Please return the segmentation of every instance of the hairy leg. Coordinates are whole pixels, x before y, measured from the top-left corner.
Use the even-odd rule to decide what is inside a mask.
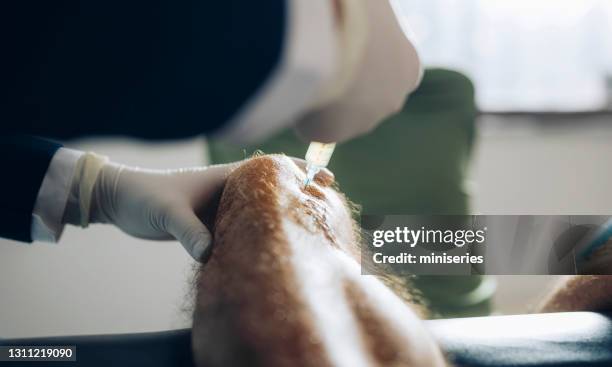
[[[361,275],[358,259],[357,238],[351,216],[342,197],[325,182],[319,180],[307,188],[303,187],[304,173],[288,158],[281,156],[265,156],[252,159],[239,167],[228,178],[217,213],[214,230],[215,243],[211,257],[198,273],[193,332],[193,347],[196,361],[199,366],[244,365],[286,366],[372,366],[430,366],[445,365],[441,353],[422,325],[415,312],[375,277]]]

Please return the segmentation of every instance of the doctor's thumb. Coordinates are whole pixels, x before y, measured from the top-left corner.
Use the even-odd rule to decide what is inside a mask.
[[[188,253],[197,261],[203,262],[203,256],[210,248],[212,239],[212,235],[208,229],[190,208],[184,208],[181,210],[175,210],[169,214],[167,226],[167,231],[180,242]]]

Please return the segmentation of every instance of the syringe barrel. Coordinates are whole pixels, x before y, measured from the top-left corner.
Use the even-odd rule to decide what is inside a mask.
[[[305,158],[307,162],[311,165],[322,167],[327,167],[335,148],[336,143],[329,143],[311,142],[307,151]]]

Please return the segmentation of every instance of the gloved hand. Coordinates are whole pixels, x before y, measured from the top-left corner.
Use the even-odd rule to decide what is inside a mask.
[[[324,142],[341,142],[363,134],[373,129],[387,117],[397,112],[402,108],[408,93],[416,89],[423,75],[419,58],[414,46],[407,36],[409,30],[400,22],[391,5],[394,0],[347,0],[339,3],[347,9],[340,9],[340,14],[350,14],[348,6],[362,6],[366,17],[364,25],[357,21],[347,22],[342,30],[346,35],[340,44],[353,51],[351,38],[359,33],[359,27],[367,27],[366,38],[363,49],[344,92],[330,102],[304,116],[296,126],[298,134],[305,140]]]
[[[71,193],[64,217],[66,223],[79,224],[85,227],[90,223],[108,223],[135,237],[156,240],[178,240],[192,257],[199,261],[210,246],[212,237],[210,232],[201,219],[205,211],[211,209],[222,190],[226,176],[242,162],[229,164],[166,170],[154,170],[127,166],[109,162],[104,158],[87,152],[79,161],[73,181]],[[304,168],[306,163],[302,160],[294,159],[297,165]],[[330,171],[323,171],[324,175],[331,175]]]

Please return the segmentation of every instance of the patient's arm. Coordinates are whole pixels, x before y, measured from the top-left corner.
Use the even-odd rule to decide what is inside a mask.
[[[541,307],[541,312],[587,311],[608,311],[612,310],[612,275],[607,275],[612,273],[612,242],[609,242],[598,250],[584,263],[579,265],[579,269],[582,274],[598,274],[596,275],[589,275],[569,276],[563,277],[560,283],[554,288],[552,293],[546,298]]]
[[[307,189],[303,188],[304,173],[288,158],[281,156],[267,156],[252,159],[238,168],[228,179],[219,207],[214,232],[215,243],[213,253],[198,275],[196,307],[194,314],[193,347],[198,366],[254,365],[269,366],[435,366],[444,364],[441,354],[415,313],[376,278],[360,275],[353,224],[343,199],[326,183],[318,181]]]
[[[551,295],[548,296],[540,308],[540,312],[558,312],[581,311],[608,311],[612,310],[612,276],[585,276],[571,276],[563,277],[562,281],[556,286]]]

